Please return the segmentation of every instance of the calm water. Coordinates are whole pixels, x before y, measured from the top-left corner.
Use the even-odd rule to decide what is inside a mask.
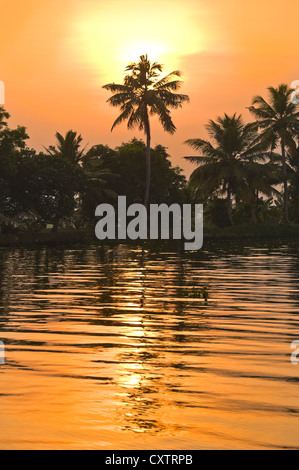
[[[299,448],[299,366],[290,364],[291,342],[299,339],[299,245],[279,243],[273,246],[244,244],[240,247],[235,243],[223,241],[216,244],[210,242],[196,255],[167,252],[157,253],[124,247],[113,248],[57,249],[0,249],[0,339],[5,343],[6,364],[0,366],[0,448],[127,449]],[[207,285],[210,296],[207,302],[188,293]]]

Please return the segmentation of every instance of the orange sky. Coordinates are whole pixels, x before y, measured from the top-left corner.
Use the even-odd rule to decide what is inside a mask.
[[[188,138],[204,136],[204,123],[220,114],[237,112],[249,117],[246,108],[255,94],[265,94],[265,87],[283,82],[290,84],[299,77],[299,66],[297,58],[298,0],[286,0],[282,2],[254,0],[245,3],[238,0],[111,0],[107,2],[100,0],[0,0],[1,31],[0,36],[0,79],[6,85],[6,107],[12,116],[11,125],[25,124],[31,137],[31,145],[38,149],[53,143],[56,130],[63,133],[70,129],[77,130],[90,145],[101,143],[114,147],[134,136],[143,137],[138,131],[128,132],[124,123],[110,134],[110,128],[118,112],[106,104],[109,93],[100,87],[106,83],[121,80],[124,67],[129,62],[137,59],[140,54],[148,52],[153,59],[165,64],[165,73],[178,68],[184,72],[182,92],[189,94],[191,102],[172,114],[178,130],[174,136],[164,133],[157,122],[153,122],[153,144],[159,143],[168,147],[174,163],[184,167],[188,174],[191,167],[180,158],[191,152],[182,142]]]

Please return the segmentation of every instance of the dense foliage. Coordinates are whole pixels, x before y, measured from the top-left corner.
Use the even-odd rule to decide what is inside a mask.
[[[254,99],[250,110],[257,120],[246,125],[240,115],[225,115],[209,122],[207,126],[208,139],[199,138],[189,139],[186,143],[200,154],[187,157],[197,167],[187,182],[180,168],[172,166],[170,157],[165,147],[158,145],[151,149],[151,190],[149,196],[149,203],[204,203],[206,227],[223,227],[231,225],[266,224],[277,224],[285,222],[299,223],[299,117],[296,107],[291,101],[291,90],[285,85],[269,89],[270,97],[269,103],[260,96]],[[57,230],[61,228],[92,228],[95,223],[95,208],[102,203],[117,204],[117,195],[127,196],[127,204],[143,203],[147,180],[147,145],[140,140],[134,139],[114,149],[102,144],[96,145],[88,149],[82,145],[82,136],[71,130],[66,135],[56,134],[56,144],[39,153],[27,145],[29,137],[24,127],[10,128],[8,124],[9,115],[4,108],[0,108],[0,224],[2,233],[20,230],[34,231]]]
[[[146,162],[145,157],[146,147],[143,142],[135,139],[115,149],[102,145],[97,145],[88,150],[80,148],[82,137],[75,132],[69,131],[64,138],[60,133],[56,134],[57,144],[39,154],[27,146],[28,135],[22,126],[15,130],[8,128],[6,121],[10,116],[1,108],[0,151],[0,219],[3,232],[16,227],[42,230],[51,225],[55,232],[59,226],[81,228],[95,225],[95,208],[101,203],[117,204],[117,195],[126,195],[128,203],[143,202],[145,186]],[[165,148],[159,145],[151,150],[152,178],[152,190],[149,202],[162,203],[183,202],[186,181],[179,168],[172,166]]]

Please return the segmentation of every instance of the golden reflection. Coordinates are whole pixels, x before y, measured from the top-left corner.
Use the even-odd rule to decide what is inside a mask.
[[[155,266],[151,265],[146,259],[146,253],[141,251],[139,261],[139,269],[136,265],[132,269],[119,273],[122,278],[121,284],[126,283],[127,289],[123,298],[119,301],[122,308],[125,303],[128,308],[133,304],[129,299],[133,296],[136,302],[136,296],[141,291],[140,305],[142,309],[138,316],[126,315],[126,327],[122,329],[122,333],[134,340],[134,346],[120,352],[117,357],[119,365],[116,376],[116,382],[125,392],[117,392],[116,397],[119,419],[123,424],[123,429],[132,431],[136,433],[143,433],[148,432],[157,433],[161,432],[167,428],[169,433],[176,433],[180,428],[180,424],[166,424],[163,410],[172,405],[169,395],[169,388],[179,388],[179,383],[169,377],[166,384],[163,369],[163,352],[154,349],[154,345],[163,339],[163,332],[156,328],[155,324],[152,320],[152,314],[151,297],[163,292],[164,273],[158,274]],[[152,287],[153,280],[151,272],[155,272],[155,288]],[[161,305],[165,311],[165,305],[162,301]],[[156,309],[158,314],[162,310]]]
[[[78,249],[0,250],[0,305],[1,339],[5,343],[7,363],[0,367],[0,448],[94,448],[108,449],[158,448],[199,448],[245,448],[298,447],[298,371],[291,363],[287,354],[298,311],[298,253],[281,249],[266,258],[256,248],[216,250],[186,257],[179,253],[152,253],[148,251],[134,251],[122,246],[113,249],[101,248]],[[184,297],[184,290],[204,285],[211,285],[211,296],[205,304],[200,299]]]
[[[155,372],[154,368],[152,364],[153,360],[158,360],[158,354],[148,352],[147,348],[136,348],[129,351],[119,354],[118,359],[124,365],[118,371],[117,376],[118,385],[128,392],[117,397],[117,401],[121,400],[121,407],[119,407],[119,417],[124,429],[139,433],[143,433],[149,430],[156,432],[161,431],[165,426],[163,419],[159,410],[164,406],[164,400],[158,398],[157,389],[161,394],[163,388],[162,377],[159,373]]]

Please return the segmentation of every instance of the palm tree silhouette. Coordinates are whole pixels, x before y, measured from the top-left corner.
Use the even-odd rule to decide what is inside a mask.
[[[46,150],[50,155],[55,156],[60,156],[72,163],[77,164],[81,161],[84,155],[85,148],[81,149],[80,147],[82,142],[82,136],[77,134],[78,133],[71,130],[67,132],[65,137],[60,134],[57,131],[56,135],[57,143],[57,147],[51,146]]]
[[[109,189],[109,183],[111,179],[117,177],[118,175],[112,173],[112,172],[107,166],[102,156],[103,149],[105,152],[105,147],[101,145],[96,145],[89,150],[84,157],[82,167],[84,173],[87,179],[90,191],[99,199],[104,196],[107,196],[112,198],[116,198],[117,194],[113,190]]]
[[[252,100],[252,105],[248,108],[257,121],[261,130],[261,138],[268,142],[272,149],[276,148],[279,144],[281,148],[281,154],[283,175],[284,193],[284,217],[285,223],[289,223],[288,208],[288,193],[287,150],[294,154],[296,147],[293,136],[299,133],[299,112],[296,111],[296,104],[292,103],[291,96],[294,90],[290,88],[285,84],[280,84],[277,88],[269,87],[270,99],[268,103],[262,96],[257,96]]]
[[[257,126],[254,124],[244,124],[241,116],[229,116],[225,113],[224,117],[218,117],[216,121],[210,120],[206,128],[210,137],[212,142],[198,138],[196,139],[189,139],[185,143],[193,148],[202,152],[201,156],[184,157],[188,160],[199,165],[197,169],[193,172],[190,178],[190,182],[191,186],[201,188],[202,192],[208,196],[212,193],[226,194],[227,210],[229,220],[232,226],[234,224],[232,213],[232,195],[245,197],[243,192],[246,187],[248,191],[263,190],[270,191],[269,187],[266,188],[266,183],[262,184],[258,178],[256,181],[247,178],[254,171],[257,175],[257,168],[261,172],[260,162],[272,157],[272,153],[266,151],[269,146],[266,142],[257,140]]]
[[[180,108],[184,102],[189,101],[189,96],[173,92],[180,89],[182,82],[175,78],[182,76],[180,71],[175,71],[161,78],[159,77],[164,67],[160,64],[155,62],[151,63],[147,55],[141,55],[138,63],[132,63],[126,67],[125,72],[129,72],[124,78],[123,84],[108,84],[102,87],[114,94],[108,99],[108,103],[115,107],[120,107],[121,113],[114,123],[111,130],[126,119],[128,130],[138,126],[140,130],[144,130],[147,142],[146,161],[146,176],[144,204],[147,207],[149,199],[151,174],[151,137],[150,116],[157,114],[164,130],[172,134],[175,132],[176,128],[171,118],[169,108]]]
[[[245,178],[239,188],[238,195],[241,200],[249,204],[253,224],[257,224],[257,216],[256,212],[259,199],[259,192],[269,197],[273,196],[273,194],[279,195],[280,193],[272,186],[279,182],[279,168],[277,164],[272,161],[272,159],[266,163],[261,164],[259,161],[251,160],[244,162],[244,167],[246,174]],[[264,154],[265,157],[268,154]]]

